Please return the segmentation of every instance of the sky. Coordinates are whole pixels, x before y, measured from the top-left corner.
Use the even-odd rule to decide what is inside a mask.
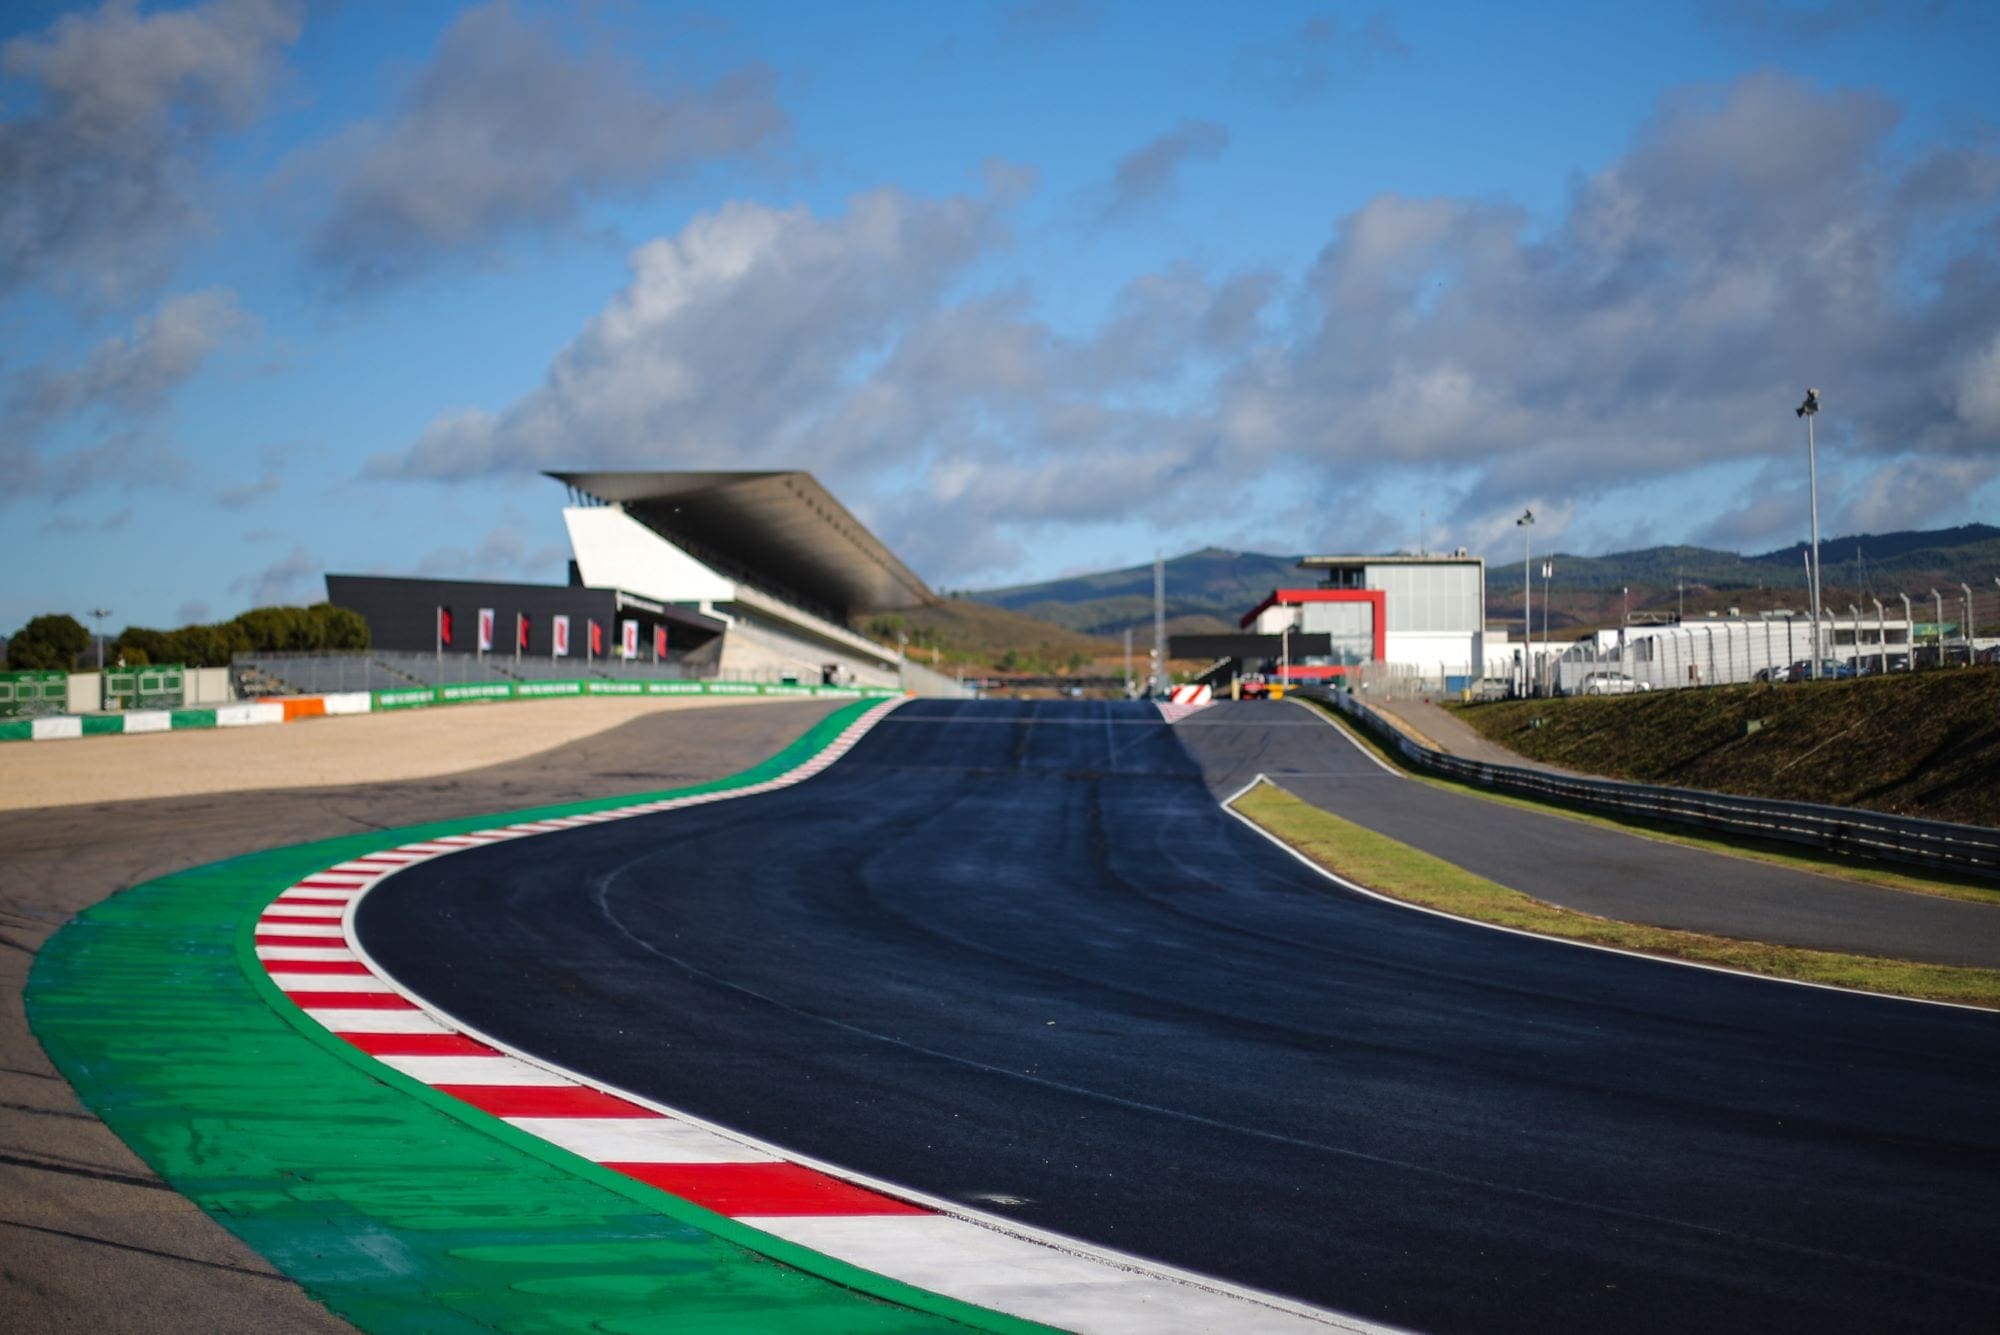
[[[11,0],[0,23],[0,634],[45,611],[160,628],[323,598],[326,571],[562,582],[568,553],[551,469],[809,469],[936,588],[983,588],[1133,564],[1209,545],[1279,553],[1459,548],[1517,561],[1528,507],[1535,550],[1594,554],[1676,542],[1762,552],[1808,535],[1804,389],[1818,388],[1817,477],[1823,535],[2000,519],[2000,7],[1985,0],[1691,0],[1685,4],[742,3],[402,4],[379,0],[67,5]]]

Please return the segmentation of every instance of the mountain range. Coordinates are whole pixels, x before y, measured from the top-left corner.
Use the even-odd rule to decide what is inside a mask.
[[[1558,552],[1531,556],[1539,587],[1544,560],[1554,566],[1547,590],[1553,627],[1616,623],[1627,614],[1745,610],[1805,606],[1804,542],[1752,556],[1693,546],[1660,546],[1589,557]],[[1963,581],[1985,590],[2000,573],[2000,526],[1972,524],[1936,530],[1847,535],[1821,540],[1824,605],[1876,598],[1892,603],[1900,592],[1922,599],[1932,587],[1955,589]],[[1277,588],[1316,584],[1318,574],[1298,568],[1298,557],[1207,548],[1166,561],[1165,611],[1174,632],[1234,630],[1240,617]],[[1106,637],[1132,628],[1149,635],[1153,616],[1153,568],[1151,564],[962,594],[967,598],[1015,611],[1085,634]],[[1519,618],[1523,564],[1516,561],[1487,567],[1488,617],[1496,621]],[[1538,611],[1545,589],[1534,589]]]

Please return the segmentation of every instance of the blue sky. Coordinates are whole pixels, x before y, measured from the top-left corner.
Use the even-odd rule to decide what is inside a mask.
[[[1819,386],[1821,525],[1827,534],[1995,520],[2000,485],[2000,9],[1989,4],[1716,0],[1686,4],[1126,5],[1069,0],[995,4],[467,5],[218,0],[193,5],[9,5],[0,23],[0,511],[12,559],[0,581],[0,632],[42,612],[112,608],[111,627],[225,618],[253,605],[320,599],[326,570],[560,581],[566,554],[551,468],[809,468],[938,587],[981,587],[1126,564],[1210,544],[1279,552],[1464,546],[1509,560],[1522,506],[1539,514],[1537,546],[1592,553],[1677,541],[1761,551],[1805,536],[1808,505],[1797,399]]]

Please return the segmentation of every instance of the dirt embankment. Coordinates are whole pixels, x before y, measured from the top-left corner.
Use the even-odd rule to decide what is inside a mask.
[[[1941,820],[2000,827],[2000,671],[1982,667],[1840,681],[1647,692],[1632,696],[1505,702],[1456,708],[1454,713],[1485,736],[1532,760],[1625,780],[1858,807]]]

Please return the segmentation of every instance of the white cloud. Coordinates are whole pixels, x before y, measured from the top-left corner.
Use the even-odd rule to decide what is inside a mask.
[[[252,332],[257,324],[225,289],[215,289],[172,297],[151,314],[135,321],[129,334],[106,338],[79,363],[66,369],[39,365],[19,374],[8,388],[0,425],[7,440],[0,450],[13,480],[8,497],[44,494],[60,498],[105,485],[131,487],[177,483],[187,474],[187,463],[148,435],[147,428],[166,411],[177,393],[221,347]],[[43,443],[69,425],[89,437],[86,444],[61,450]]]
[[[776,140],[787,126],[767,69],[746,67],[706,87],[656,88],[601,35],[570,42],[552,22],[530,23],[505,3],[466,10],[451,26],[389,120],[352,132],[317,155],[336,179],[330,210],[310,241],[314,259],[352,285],[397,280],[460,253],[480,253],[518,232],[544,231],[571,223],[590,200],[636,194],[703,163],[753,155]]]
[[[1985,245],[2000,205],[2000,163],[1958,144],[1905,156],[1889,150],[1894,107],[1765,73],[1668,97],[1627,154],[1577,184],[1567,213],[1540,231],[1504,200],[1381,196],[1339,220],[1315,264],[1293,279],[1174,266],[1127,282],[1094,329],[1056,331],[1041,319],[1034,290],[1017,281],[981,289],[971,278],[1004,240],[1005,200],[871,193],[834,215],[733,203],[636,252],[630,282],[553,362],[542,384],[512,403],[440,416],[409,450],[370,461],[374,478],[453,479],[558,467],[811,467],[934,581],[992,576],[1060,534],[1211,522],[1247,497],[1246,478],[1296,477],[1297,493],[1390,534],[1414,530],[1381,517],[1385,489],[1436,497],[1431,532],[1506,555],[1523,504],[1544,515],[1536,545],[1589,529],[1599,501],[1674,479],[1743,477],[1767,460],[1792,477],[1801,440],[1791,409],[1805,383],[1822,387],[1821,483],[1908,458],[1922,475],[1978,486],[1977,472],[1931,465],[1994,455],[2000,350],[2000,261]],[[1732,493],[1709,498],[1710,531],[1756,547],[1796,538],[1795,506]],[[1856,516],[1904,513],[1899,490],[1885,480]],[[1677,538],[1700,519],[1659,520]]]
[[[300,28],[302,5],[293,0],[224,0],[173,11],[142,13],[134,3],[111,0],[93,12],[63,15],[45,33],[17,38],[0,48],[0,72],[35,89],[36,109],[0,125],[0,295],[36,282],[89,302],[117,304],[145,294],[166,279],[179,243],[203,222],[197,181],[209,146],[222,132],[240,127],[260,109]]]

